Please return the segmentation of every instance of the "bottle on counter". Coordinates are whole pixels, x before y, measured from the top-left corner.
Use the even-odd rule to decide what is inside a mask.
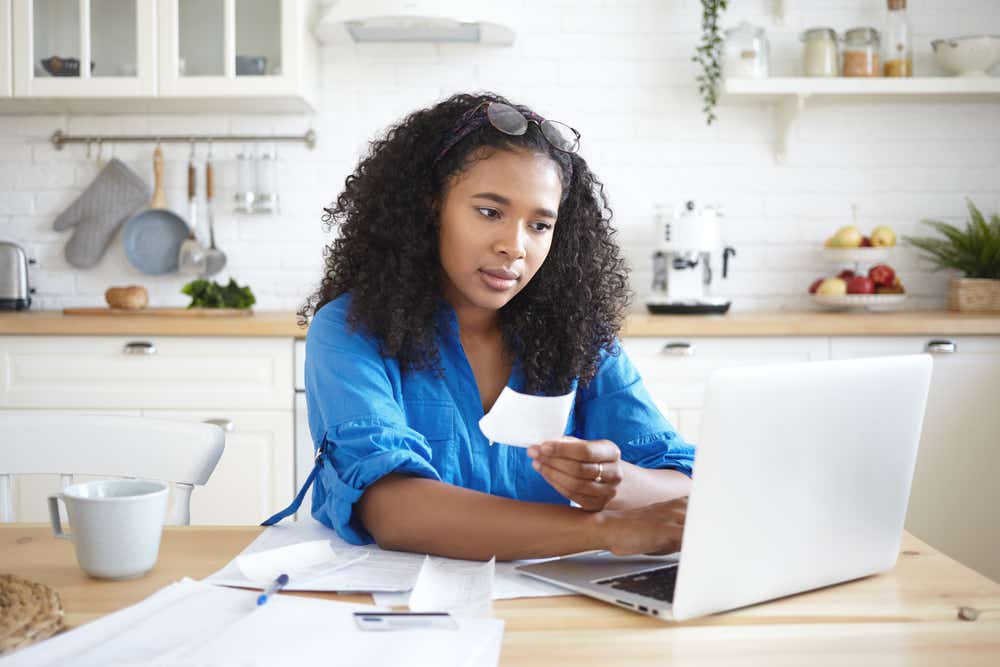
[[[815,27],[806,30],[801,37],[803,44],[803,56],[802,67],[804,76],[813,77],[837,77],[839,72],[839,55],[836,32],[832,28],[824,27]]]
[[[868,27],[859,27],[846,31],[844,39],[843,66],[843,77],[881,77],[879,37],[878,29]]]
[[[912,77],[912,27],[906,9],[906,0],[888,0],[888,14],[884,32],[882,45],[883,55],[883,77]]]

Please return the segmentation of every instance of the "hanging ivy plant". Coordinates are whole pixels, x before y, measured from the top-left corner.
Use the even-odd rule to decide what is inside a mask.
[[[707,124],[711,125],[716,118],[714,111],[718,100],[718,87],[722,74],[720,61],[722,52],[723,38],[720,33],[719,24],[721,13],[727,9],[728,0],[701,0],[703,10],[702,23],[702,42],[696,49],[696,55],[691,59],[702,67],[703,72],[697,79],[699,92],[702,97],[704,104],[703,110],[706,115]]]

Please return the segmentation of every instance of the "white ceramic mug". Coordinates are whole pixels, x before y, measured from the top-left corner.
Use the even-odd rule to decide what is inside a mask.
[[[161,536],[166,514],[169,487],[165,482],[144,480],[122,479],[96,481],[72,485],[48,498],[50,517],[55,536],[72,540],[80,568],[92,577],[117,580],[141,577],[152,568],[157,560]],[[63,532],[59,516],[58,499],[65,503],[72,533]]]

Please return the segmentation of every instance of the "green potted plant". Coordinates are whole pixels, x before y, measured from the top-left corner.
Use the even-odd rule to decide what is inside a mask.
[[[963,311],[1000,311],[1000,217],[995,212],[988,223],[971,200],[967,200],[969,218],[964,229],[941,221],[929,220],[920,221],[942,234],[944,238],[934,237],[904,237],[905,242],[921,251],[923,257],[934,264],[933,270],[951,269],[962,271],[963,277],[952,278],[949,287],[949,309]]]

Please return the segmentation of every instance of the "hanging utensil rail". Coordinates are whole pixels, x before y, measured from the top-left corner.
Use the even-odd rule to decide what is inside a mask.
[[[51,142],[57,150],[61,150],[64,144],[71,143],[101,144],[128,143],[188,143],[247,142],[304,142],[309,149],[314,149],[316,142],[316,132],[311,129],[301,135],[201,135],[197,134],[175,135],[110,135],[102,134],[80,135],[71,135],[65,134],[60,130],[55,131],[51,138]]]

